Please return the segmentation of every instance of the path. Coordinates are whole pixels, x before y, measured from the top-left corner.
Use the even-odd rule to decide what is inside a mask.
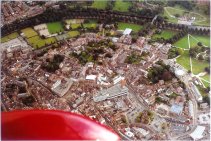
[[[192,73],[192,58],[190,57],[189,56],[190,60],[191,71]],[[188,46],[190,50],[190,44],[189,33],[188,35]]]
[[[200,77],[205,75],[201,75],[207,72],[202,72],[198,74],[194,75],[196,74],[193,74],[193,70],[192,59],[193,58],[189,57],[190,59],[190,63],[191,71],[193,75],[194,76],[195,76],[200,80],[203,85],[203,87],[205,87],[204,82],[203,84],[202,80],[210,84],[210,81],[208,81],[203,78]],[[181,47],[175,46],[176,48],[180,48],[184,50],[190,50],[191,46],[190,48],[190,37],[197,41],[197,42],[201,42],[193,36],[189,34],[188,35],[188,49],[185,49]]]

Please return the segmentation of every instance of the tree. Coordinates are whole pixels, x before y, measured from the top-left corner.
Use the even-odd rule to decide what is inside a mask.
[[[204,60],[204,59],[203,55],[200,54],[198,58],[200,60]]]
[[[205,69],[205,73],[206,71],[209,75],[210,73],[210,67],[205,67],[204,71]]]
[[[197,44],[198,46],[202,46],[204,45],[200,42],[198,42]]]
[[[203,102],[205,102],[209,104],[210,106],[210,100],[209,96],[205,96],[204,98],[203,96]]]
[[[168,81],[172,79],[172,75],[171,72],[167,71],[165,71],[162,75],[162,77],[164,81]]]

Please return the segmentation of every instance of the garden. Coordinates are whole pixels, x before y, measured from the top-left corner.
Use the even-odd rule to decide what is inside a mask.
[[[55,34],[56,33],[63,32],[64,31],[63,26],[61,22],[54,22],[50,23],[47,23],[47,27],[50,34]]]
[[[144,27],[136,24],[126,23],[122,22],[118,22],[118,30],[125,30],[126,28],[130,28],[134,31],[137,32],[139,31]]]
[[[8,35],[1,38],[1,43],[3,43],[16,38],[20,35],[16,32],[15,32],[13,33],[12,33]]]
[[[130,1],[116,0],[113,8],[114,11],[127,12],[132,5],[131,1]]]

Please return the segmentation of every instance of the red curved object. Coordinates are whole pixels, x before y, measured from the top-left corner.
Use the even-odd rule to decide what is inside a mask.
[[[22,110],[24,111],[2,112],[2,139],[4,140],[8,139],[9,140],[21,140],[25,139],[26,140],[90,140],[111,141],[115,141],[120,140],[119,136],[113,132],[105,126],[98,123],[90,119],[83,116],[68,112],[52,110]]]

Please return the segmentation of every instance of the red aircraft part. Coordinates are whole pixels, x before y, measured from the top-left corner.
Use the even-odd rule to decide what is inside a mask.
[[[107,127],[96,122],[84,116],[68,112],[52,110],[22,110],[24,111],[2,112],[2,139],[15,140],[21,140],[25,139],[26,140],[90,140],[111,141],[115,141],[120,140],[119,136]]]

